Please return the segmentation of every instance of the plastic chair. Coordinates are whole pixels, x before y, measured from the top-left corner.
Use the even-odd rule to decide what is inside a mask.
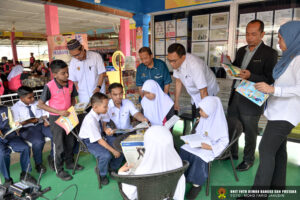
[[[75,174],[75,170],[77,166],[79,158],[81,152],[85,152],[90,153],[88,150],[87,146],[85,144],[74,131],[71,131],[71,135],[72,133],[77,140],[79,144],[79,148],[75,161],[72,173],[73,176]],[[98,186],[100,190],[102,186],[101,185],[101,181],[99,172],[100,172],[99,168],[98,167],[98,160],[96,157],[96,166],[95,170],[97,175],[98,182]]]
[[[230,150],[232,145],[238,140],[243,130],[242,124],[237,119],[233,118],[227,118],[227,120],[229,132],[232,132],[232,137],[230,140],[229,145],[225,148],[221,154],[212,161],[208,163],[208,175],[206,189],[206,196],[210,195],[209,194],[210,177],[212,162],[216,160],[221,160],[225,159],[229,157],[230,159],[233,171],[236,181],[239,181],[236,171],[233,161],[232,155]],[[229,135],[231,135],[230,133]]]
[[[151,174],[141,175],[119,175],[114,172],[111,174],[113,178],[117,180],[120,192],[124,200],[129,200],[122,190],[122,183],[133,185],[137,187],[137,195],[139,200],[161,200],[167,198],[172,200],[177,186],[178,181],[189,165],[189,162],[183,160],[183,166],[177,169],[172,170],[165,172]]]

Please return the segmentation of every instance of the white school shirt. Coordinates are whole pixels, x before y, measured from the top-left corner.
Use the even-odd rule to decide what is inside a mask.
[[[26,120],[30,119],[29,109],[25,106],[28,106],[20,100],[17,103],[12,106],[11,111],[12,109],[13,118],[15,122],[22,122]],[[32,104],[30,104],[31,108],[32,111],[35,116],[35,118],[41,118],[42,116],[47,116],[47,112],[37,107],[38,102],[37,101]],[[32,126],[35,124],[31,123],[23,126],[23,127],[27,127]],[[44,121],[41,119],[39,120],[39,124],[40,123]]]
[[[266,105],[266,109],[264,114],[268,120],[282,120],[287,121],[296,126],[300,123],[300,117],[299,113],[300,109],[300,54],[292,60],[286,70],[279,78],[275,80],[274,84],[275,90],[273,95],[268,98]]]
[[[92,95],[98,84],[99,75],[106,72],[106,71],[102,58],[101,58],[100,54],[90,51],[86,51],[86,59],[82,61],[80,61],[76,58],[72,58],[69,67],[69,79],[75,82],[78,82],[78,87],[79,101],[82,102],[88,103]],[[105,81],[103,81],[100,92],[105,94]]]
[[[177,70],[173,70],[173,76],[176,78],[180,79],[182,83],[185,87],[190,96],[191,96],[192,103],[193,105],[194,102],[197,107],[200,101],[201,101],[200,90],[206,87],[207,87],[208,94],[209,96],[213,96],[217,94],[219,90],[219,86],[218,86],[216,78],[213,72],[204,62],[204,61],[199,58],[198,57],[188,53],[187,52],[185,60],[182,64]]]
[[[108,122],[110,118],[115,124],[118,130],[119,129],[131,129],[132,127],[132,125],[130,123],[130,115],[133,116],[137,113],[139,112],[131,101],[127,99],[123,99],[122,102],[120,109],[117,107],[115,105],[112,99],[109,100],[107,116],[103,121]]]
[[[102,114],[98,115],[97,112],[96,114],[92,108],[91,110],[85,117],[82,123],[79,134],[79,137],[83,139],[89,139],[90,141],[90,143],[96,142],[101,139],[102,139],[101,132],[101,130],[99,122],[101,120],[103,116]]]

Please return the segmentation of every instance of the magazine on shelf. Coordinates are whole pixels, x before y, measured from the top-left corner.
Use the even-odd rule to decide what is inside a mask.
[[[68,110],[69,114],[70,113],[68,117],[61,116],[54,122],[57,124],[65,130],[67,135],[79,124],[79,121],[74,107],[72,105]]]
[[[202,143],[207,143],[205,144],[211,145],[211,143],[208,136],[200,134],[192,134],[188,135],[182,136],[179,138],[182,140],[191,147],[194,148],[201,147]]]
[[[138,166],[142,160],[143,157],[145,152],[144,143],[144,134],[136,134],[128,136],[125,140],[124,139],[121,143],[122,151],[129,166],[132,166],[131,170],[134,171]]]
[[[236,91],[254,103],[260,106],[264,104],[264,103],[267,99],[269,96],[270,95],[261,92],[256,89],[254,85],[255,85],[255,83],[247,80],[242,80],[242,81],[238,86],[236,89]]]

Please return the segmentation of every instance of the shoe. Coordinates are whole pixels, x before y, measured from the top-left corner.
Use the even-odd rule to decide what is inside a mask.
[[[42,173],[43,174],[47,171],[46,167],[42,164],[37,164],[35,167],[35,168],[38,173]]]
[[[66,169],[72,169],[72,171],[74,167],[74,163],[69,163],[71,164],[66,164]],[[75,170],[79,171],[84,169],[84,167],[78,164],[77,165],[75,169]]]
[[[105,176],[100,176],[101,185],[108,185],[109,183],[109,179]]]
[[[30,182],[34,184],[37,184],[37,180],[32,176],[28,173],[27,172],[27,177],[26,174],[26,172],[21,172],[20,176],[20,180],[22,180]],[[26,180],[23,179],[25,179],[25,175],[26,177]]]
[[[65,181],[71,180],[73,177],[67,172],[63,170],[61,171],[60,172],[56,174],[56,176]]]
[[[236,170],[241,171],[246,171],[252,167],[253,165],[253,163],[249,163],[245,161],[241,162],[236,168]]]
[[[5,181],[3,185],[7,188],[11,185],[13,184],[13,179],[12,178],[6,179],[5,177]]]
[[[52,171],[55,171],[54,161],[53,157],[49,155],[47,159],[48,159],[48,163],[49,167]]]
[[[192,187],[188,193],[187,193],[186,197],[188,200],[192,200],[196,199],[196,198],[200,192],[201,190],[201,186],[197,187],[193,186]]]

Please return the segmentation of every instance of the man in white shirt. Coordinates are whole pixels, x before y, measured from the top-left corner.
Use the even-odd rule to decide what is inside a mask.
[[[82,102],[88,103],[92,95],[97,92],[105,93],[105,85],[104,76],[106,71],[101,55],[95,52],[85,50],[78,40],[73,39],[67,43],[67,47],[72,58],[69,67],[69,79],[73,81],[77,89],[79,96],[79,101]]]
[[[205,96],[213,96],[217,94],[219,90],[219,87],[217,83],[216,78],[212,70],[206,65],[204,61],[197,57],[191,54],[187,53],[183,45],[178,43],[174,43],[168,47],[168,54],[167,58],[169,62],[173,69],[173,75],[176,79],[175,86],[175,92],[174,109],[179,111],[179,98],[183,84],[191,97],[192,103],[193,119],[198,115],[199,111],[197,113],[196,107],[200,102]]]
[[[132,116],[136,119],[141,122],[145,121],[148,122],[148,119],[144,117],[144,115],[136,109],[134,105],[131,101],[127,99],[123,99],[123,86],[119,83],[113,83],[108,87],[109,93],[111,98],[108,105],[108,110],[106,119],[102,120],[104,121],[104,131],[106,128],[106,123],[112,120],[116,126],[117,129],[130,129],[133,127],[130,123],[130,116]]]

